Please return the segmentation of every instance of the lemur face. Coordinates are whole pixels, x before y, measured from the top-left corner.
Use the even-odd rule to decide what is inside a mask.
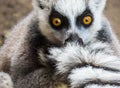
[[[97,31],[100,30],[101,26],[101,22],[102,12],[104,8],[106,0],[36,0],[37,4],[34,5],[35,9],[38,14],[40,28],[42,33],[49,39],[54,39],[52,38],[59,40],[63,42],[68,36],[68,35],[72,33],[73,34],[78,34],[80,38],[82,38],[84,42],[85,42],[91,38],[94,37]]]

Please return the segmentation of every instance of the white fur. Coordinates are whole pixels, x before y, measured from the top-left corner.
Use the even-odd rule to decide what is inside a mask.
[[[120,88],[119,86],[111,85],[107,84],[109,85],[102,85],[92,84],[94,85],[89,85],[84,88]]]
[[[114,82],[118,83],[116,82],[120,83],[120,71],[119,73],[117,72],[107,71],[102,69],[96,68],[90,66],[81,68],[74,69],[72,70],[71,75],[70,74],[68,78],[70,79],[71,83],[71,85],[76,85],[71,87],[73,88],[77,85],[80,85],[85,84],[91,81],[95,81],[99,80],[103,82],[113,82],[114,84]]]
[[[109,85],[109,83],[120,83],[120,59],[114,52],[111,47],[108,43],[104,43],[96,41],[94,41],[88,45],[84,47],[75,42],[68,43],[67,45],[62,48],[54,48],[50,49],[51,54],[52,55],[48,56],[58,62],[56,64],[57,72],[58,74],[62,74],[71,73],[68,76],[69,82],[70,80],[71,88],[75,88],[82,85],[87,83],[91,81],[98,81],[98,80],[103,82],[108,82],[108,85],[106,85],[102,86],[98,84],[94,85],[88,85],[86,88],[120,88],[120,87],[116,85],[114,86]],[[109,69],[118,70],[118,72],[114,71],[110,71]],[[83,65],[83,67],[76,67],[76,65]],[[97,51],[97,49],[104,49],[101,51]],[[105,68],[110,68],[107,70],[103,69]],[[85,62],[88,65],[84,65]],[[98,68],[99,67],[101,68]]]
[[[64,73],[68,71],[69,69],[77,64],[81,64],[85,63],[92,64],[96,66],[100,66],[104,67],[113,68],[119,70],[120,70],[120,60],[118,56],[117,58],[117,56],[113,54],[113,52],[110,47],[110,46],[105,43],[93,43],[90,47],[86,46],[88,47],[83,47],[78,44],[74,43],[69,43],[66,47],[58,49],[56,48],[50,49],[51,54],[52,55],[48,57],[53,58],[58,62],[57,67],[57,68],[60,73]],[[97,52],[99,53],[93,52],[91,54],[91,50],[100,49],[102,48],[106,49],[103,51]],[[91,46],[94,45],[93,47]]]
[[[0,88],[13,88],[13,84],[10,76],[6,73],[0,72]]]

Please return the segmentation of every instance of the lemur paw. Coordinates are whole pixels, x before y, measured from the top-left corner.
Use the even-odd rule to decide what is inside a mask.
[[[11,78],[7,73],[1,72],[0,73],[0,88],[13,88],[13,84]]]

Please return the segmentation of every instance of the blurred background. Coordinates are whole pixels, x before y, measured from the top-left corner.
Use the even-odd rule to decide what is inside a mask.
[[[28,14],[31,10],[32,9],[31,4],[31,0],[0,0],[0,47],[4,42],[5,37],[12,27],[14,25],[21,19]],[[104,12],[107,17],[111,23],[112,26],[114,30],[118,36],[119,40],[120,38],[120,0],[108,0],[107,3],[107,5],[105,9],[105,12]]]

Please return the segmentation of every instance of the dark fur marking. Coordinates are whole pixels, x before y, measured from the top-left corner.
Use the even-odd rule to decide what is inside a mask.
[[[29,55],[32,57],[32,61],[35,65],[33,66],[37,66],[34,68],[38,68],[43,67],[45,66],[41,63],[40,63],[39,59],[40,59],[38,54],[40,49],[41,50],[43,50],[41,51],[45,53],[43,54],[49,54],[48,49],[50,47],[57,46],[51,42],[44,36],[42,34],[40,31],[39,27],[38,26],[38,21],[35,22],[30,25],[30,30],[28,34],[31,36],[28,36],[28,40],[29,44],[28,42],[30,49],[29,53],[30,51]]]
[[[103,82],[99,80],[94,80],[96,81],[87,82],[89,83],[84,84],[78,88],[84,88],[89,85],[97,84],[101,86],[104,86],[109,84],[111,86],[120,86],[120,83],[110,82]]]
[[[41,4],[39,4],[39,7],[42,9],[46,8]]]
[[[104,52],[105,50],[105,48],[101,48],[92,50],[91,51],[90,53],[95,53],[96,54],[100,52]]]
[[[86,86],[92,84],[90,85],[95,84],[97,84],[102,86],[103,84],[103,86],[108,84],[114,86],[120,86],[120,83],[112,82],[103,82],[100,80],[96,80],[98,79],[91,81],[84,84],[80,85],[74,88],[85,88]],[[73,67],[75,68],[72,68],[72,70],[70,70],[68,74],[66,75],[70,75],[72,73],[70,72],[74,69],[78,68],[82,69],[80,68],[86,67],[86,68],[90,66],[92,66],[94,68],[101,69],[112,72],[120,72],[120,71],[115,69],[104,67],[97,66],[90,64],[85,63],[81,65],[77,65]],[[69,79],[68,78],[68,80],[69,80]]]
[[[50,24],[54,29],[59,31],[65,28],[67,29],[71,26],[70,25],[69,21],[67,17],[61,14],[57,11],[54,9],[54,6],[49,17],[49,22]],[[57,27],[58,26],[54,26],[52,22],[53,18],[60,18],[62,23],[61,25]]]
[[[108,34],[106,30],[103,29],[103,30],[98,31],[97,37],[96,38],[101,41],[103,42],[107,42],[110,43],[111,42],[111,38],[109,34]]]
[[[39,7],[42,9],[45,9],[45,7],[42,3],[41,1],[37,0],[37,3],[39,3]]]
[[[92,54],[102,53],[101,52],[106,54],[108,54],[106,55],[111,54],[111,52],[107,52],[107,49],[105,48],[97,48],[90,51],[91,55]]]
[[[83,64],[79,64],[73,67],[75,68],[72,69],[77,68],[81,68],[91,66],[94,68],[106,70],[113,72],[120,72],[120,70],[115,69],[106,67],[96,66],[91,63],[84,63],[83,61]]]
[[[96,66],[90,63],[86,63],[84,62],[81,64],[77,64],[73,66],[71,66],[68,72],[68,73],[63,74],[66,76],[69,76],[70,75],[72,70],[74,69],[78,69],[76,68],[80,69],[86,67],[86,68],[90,66],[97,69],[101,69],[112,72],[120,72],[119,70],[106,67]]]
[[[78,27],[82,26],[86,27],[86,28],[91,26],[94,20],[93,14],[92,13],[88,7],[83,13],[84,14],[82,14],[78,16],[77,16],[76,20],[76,24]],[[83,23],[83,19],[85,16],[89,16],[92,17],[92,22],[90,24],[86,25]]]

